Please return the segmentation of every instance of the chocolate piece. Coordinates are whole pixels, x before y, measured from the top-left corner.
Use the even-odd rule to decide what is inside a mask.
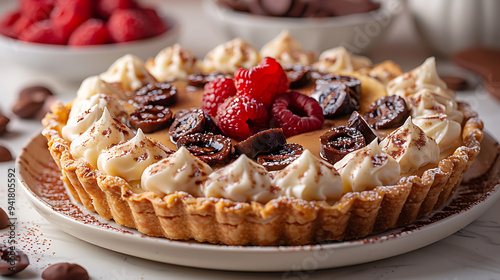
[[[9,247],[3,244],[0,244],[0,275],[4,276],[11,275],[15,274],[25,269],[29,264],[29,260],[26,254],[23,252],[14,248],[15,247]]]
[[[397,127],[403,124],[409,116],[410,112],[407,106],[405,101],[402,97],[395,95],[391,95],[389,96],[385,96],[381,98],[370,104],[365,115],[366,121],[375,129],[381,129],[392,128]]]
[[[211,132],[215,134],[221,134],[221,132],[219,128],[216,124],[212,117],[206,114],[204,114],[205,118],[205,129],[203,129],[207,132]]]
[[[455,76],[440,76],[441,79],[446,83],[447,87],[455,91],[465,90],[468,86],[467,80],[461,77]]]
[[[176,103],[178,99],[176,87],[168,83],[164,82],[160,82],[153,84],[149,84],[139,89],[135,94],[133,98],[136,103],[140,106],[151,105],[171,106]]]
[[[270,129],[259,132],[244,140],[235,145],[235,152],[238,154],[244,154],[251,158],[255,158],[258,154],[263,153],[267,153],[271,152],[280,148],[286,144],[286,136],[281,128],[276,128],[274,129]]]
[[[481,47],[476,47],[456,53],[453,57],[453,62],[458,65],[466,69],[474,72],[480,75],[484,80],[485,87],[490,94],[500,99],[500,66],[500,50]]]
[[[273,151],[268,153],[259,154],[257,157],[257,162],[263,166],[269,171],[273,171],[282,169],[289,165],[303,153],[303,148],[300,144],[294,143],[286,144],[278,150]]]
[[[291,64],[283,66],[283,70],[284,70],[290,84],[290,89],[296,89],[301,88],[305,86],[310,83],[311,79],[309,68],[301,64]]]
[[[10,220],[6,212],[1,208],[0,209],[0,229],[4,229],[10,226]]]
[[[317,89],[320,85],[329,83],[336,82],[342,83],[348,86],[355,94],[355,98],[359,101],[361,100],[362,93],[362,89],[361,82],[359,79],[349,76],[342,76],[335,74],[316,72],[316,77],[320,79],[315,79]]]
[[[0,115],[0,134],[6,132],[7,130],[7,125],[10,121],[10,119],[5,116],[1,114]]]
[[[66,263],[60,263],[54,264],[45,269],[42,274],[42,279],[47,280],[65,280],[69,279],[74,280],[86,280],[90,279],[88,273],[84,268],[77,264],[64,262]]]
[[[361,132],[363,136],[365,139],[365,143],[370,143],[375,139],[378,137],[376,133],[369,125],[363,117],[356,111],[354,111],[349,118],[346,126],[354,128]]]
[[[231,159],[232,147],[232,143],[230,138],[220,135],[216,135],[212,133],[195,133],[193,134],[188,134],[180,137],[177,142],[177,148],[184,146],[195,156],[209,165],[215,165],[228,163]]]
[[[0,162],[4,162],[11,161],[13,158],[11,153],[6,147],[2,146],[0,146]]]
[[[198,108],[194,109],[190,109],[181,113],[179,112],[175,115],[175,119],[171,126],[169,130],[170,138],[173,143],[176,143],[179,138],[185,135],[199,132],[203,132],[205,129],[205,115],[202,109]]]
[[[188,76],[188,85],[194,87],[199,88],[203,88],[205,84],[215,79],[224,77],[229,79],[233,78],[231,76],[226,74],[215,72],[210,72],[212,73],[204,74],[192,74]]]
[[[357,110],[361,107],[356,93],[352,90],[345,84],[340,82],[331,82],[324,84],[318,84],[315,91],[311,96],[313,98],[317,101],[323,110],[323,113],[326,118],[334,118],[345,115],[349,114],[355,110]]]
[[[25,88],[20,92],[17,100],[12,108],[12,112],[21,118],[27,119],[35,117],[39,111],[43,108],[45,102],[48,97],[53,95],[51,91],[47,88],[42,86],[34,86]]]
[[[357,150],[366,146],[365,140],[361,132],[356,129],[351,127],[339,126],[340,127],[333,128],[325,133],[320,137],[320,141],[321,145],[320,150],[320,156],[324,159],[332,164],[334,164],[342,159],[346,155],[351,152]]]
[[[157,106],[148,105],[142,108],[138,109],[131,113],[129,121],[132,128],[136,129],[141,129],[145,133],[151,133],[160,130],[169,126],[172,122],[172,113],[169,108],[157,105]]]

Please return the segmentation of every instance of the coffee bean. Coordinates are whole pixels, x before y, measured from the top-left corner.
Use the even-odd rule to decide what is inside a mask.
[[[64,262],[66,263],[58,263],[50,266],[43,271],[42,275],[42,279],[47,280],[64,280],[68,279],[75,280],[88,280],[89,278],[88,272],[84,268],[77,264],[70,263]]]
[[[455,76],[440,76],[441,79],[446,83],[447,87],[453,90],[458,91],[466,89],[468,85],[467,82],[467,80],[461,77]]]
[[[42,86],[32,86],[24,89],[20,92],[18,98],[16,102],[12,108],[12,112],[21,118],[25,118],[26,119],[35,117],[39,111],[43,108],[45,102],[48,97],[53,95],[51,91],[47,88]]]
[[[4,162],[11,161],[13,158],[11,153],[6,147],[2,146],[0,146],[0,162]]]
[[[21,251],[5,245],[0,244],[0,275],[4,276],[8,275],[12,275],[17,273],[25,269],[29,264],[29,260],[26,254]]]
[[[7,131],[7,125],[10,121],[10,119],[5,116],[1,114],[0,115],[0,134],[6,131]]]
[[[9,218],[5,211],[1,208],[0,209],[0,229],[4,229],[10,226],[10,222]]]

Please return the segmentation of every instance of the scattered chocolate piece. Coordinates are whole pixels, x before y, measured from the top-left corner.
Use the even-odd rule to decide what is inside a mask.
[[[301,64],[291,64],[289,65],[285,65],[283,68],[290,84],[290,88],[292,89],[296,89],[301,88],[305,86],[310,83],[311,79],[309,68]]]
[[[397,95],[391,95],[389,96],[385,96],[380,98],[371,104],[369,106],[365,116],[366,121],[375,129],[381,129],[392,128],[397,127],[403,124],[409,116],[410,112],[406,104],[405,99]]]
[[[441,79],[446,83],[447,87],[455,91],[465,90],[468,86],[467,80],[461,77],[455,76],[440,76]]]
[[[320,137],[320,156],[324,159],[332,164],[334,164],[342,159],[346,155],[351,152],[357,150],[366,146],[365,140],[361,132],[356,129],[351,127],[339,126],[340,127],[333,128],[325,133]]]
[[[0,134],[6,132],[7,130],[7,125],[10,121],[10,119],[5,116],[1,114],[0,115]]]
[[[11,161],[13,158],[11,153],[6,147],[2,146],[0,146],[0,162],[4,162]]]
[[[176,143],[178,149],[183,146],[199,159],[210,165],[215,165],[228,163],[231,159],[232,149],[232,144],[231,139],[222,135],[216,135],[212,133],[195,133],[181,136]]]
[[[259,154],[257,157],[257,162],[263,166],[269,171],[273,171],[282,169],[289,165],[303,153],[303,148],[300,144],[294,143],[287,143],[281,148],[272,152]]]
[[[29,264],[29,259],[25,253],[12,247],[7,247],[9,246],[0,243],[0,275],[4,276],[11,275],[15,274],[25,269]]]
[[[227,78],[232,78],[231,76],[226,74],[215,72],[210,72],[212,73],[204,74],[192,74],[188,76],[188,86],[190,86],[198,88],[203,88],[205,84],[215,79],[220,78],[226,77]]]
[[[453,62],[459,66],[476,73],[480,75],[484,80],[485,87],[490,94],[500,99],[500,66],[500,50],[482,47],[476,47],[456,53],[453,57]]]
[[[280,148],[286,144],[286,136],[281,128],[277,128],[273,129],[270,129],[259,132],[244,140],[235,145],[235,150],[236,154],[244,154],[251,158],[256,158],[257,155],[261,153],[267,153],[271,152]]]
[[[6,212],[1,208],[0,209],[0,229],[4,229],[10,226],[10,220]]]
[[[175,143],[177,142],[179,138],[185,135],[199,132],[203,132],[205,129],[205,114],[201,108],[193,108],[191,109],[183,110],[177,113],[176,113],[174,121],[170,127],[169,130],[170,137],[172,142]]]
[[[354,111],[360,109],[360,104],[356,93],[351,89],[344,83],[338,82],[332,82],[328,83],[322,84],[317,84],[315,92],[310,96],[318,102],[322,109],[323,113],[326,118],[334,118],[352,113]]]
[[[42,279],[47,280],[86,280],[90,279],[88,273],[84,268],[77,264],[64,262],[66,263],[60,263],[54,264],[45,269],[42,274]]]
[[[12,112],[21,118],[27,119],[34,118],[37,114],[44,106],[45,101],[48,97],[53,95],[51,91],[47,88],[43,86],[34,86],[25,88],[20,92],[17,100],[12,108]]]
[[[356,111],[354,111],[349,118],[346,126],[354,128],[361,132],[361,133],[365,139],[365,143],[370,143],[375,139],[378,137],[376,133],[369,125],[363,117]]]
[[[212,117],[206,114],[204,114],[205,118],[205,130],[206,132],[210,132],[216,134],[221,134],[221,132],[219,128],[216,124]]]
[[[164,82],[160,82],[152,84],[148,84],[136,91],[133,98],[135,103],[142,107],[146,105],[156,105],[165,106],[165,107],[174,105],[178,99],[177,92],[177,88],[168,83]]]
[[[169,126],[172,122],[172,113],[169,108],[157,105],[156,106],[148,105],[136,110],[131,113],[129,121],[132,128],[136,129],[141,129],[145,133],[151,133],[160,130]]]

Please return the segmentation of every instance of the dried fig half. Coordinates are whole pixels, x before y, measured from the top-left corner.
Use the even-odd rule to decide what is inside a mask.
[[[133,129],[141,129],[145,133],[151,133],[165,128],[169,126],[172,122],[172,113],[169,108],[157,105],[156,106],[148,105],[136,110],[130,114],[129,122]]]
[[[351,152],[357,150],[366,146],[365,138],[363,136],[361,132],[356,129],[351,127],[339,126],[340,127],[333,128],[325,133],[320,137],[320,156],[327,161],[333,164],[342,159],[346,155]]]
[[[388,96],[385,96],[377,100],[369,105],[367,112],[365,114],[365,118],[368,124],[375,129],[384,129],[397,127],[403,124],[410,114],[410,112],[404,99],[397,95],[392,95]]]
[[[218,135],[211,133],[195,133],[181,136],[176,143],[178,149],[182,146],[186,147],[190,152],[201,160],[210,165],[215,165],[228,163],[231,159],[232,149],[232,144],[231,139],[222,135]]]
[[[263,153],[267,153],[275,150],[281,147],[286,144],[286,136],[281,128],[273,128],[275,129],[270,129],[259,132],[242,141],[235,145],[235,150],[236,154],[244,154],[251,158],[255,158],[258,154]]]
[[[205,114],[201,108],[193,108],[177,113],[173,122],[169,130],[170,138],[173,143],[177,142],[179,138],[185,135],[199,132],[203,132],[205,129]]]
[[[289,64],[284,66],[283,69],[284,70],[290,84],[290,88],[292,89],[296,89],[301,88],[307,85],[311,82],[311,77],[310,72],[308,67],[299,63],[297,64]]]
[[[260,154],[257,157],[257,162],[263,166],[269,171],[279,170],[284,168],[290,164],[300,156],[303,152],[303,148],[300,144],[294,143],[287,143],[282,147],[278,150],[272,152]]]
[[[216,72],[197,74],[192,74],[188,76],[188,86],[194,87],[197,88],[203,88],[205,84],[215,79],[224,77],[228,78],[232,78],[231,76],[226,74]]]
[[[310,96],[319,102],[319,104],[323,110],[323,113],[326,118],[334,118],[346,115],[360,108],[360,104],[355,92],[349,88],[346,84],[338,82],[332,82],[328,83],[322,84],[317,84],[315,92]]]
[[[178,99],[177,92],[177,88],[169,83],[163,82],[154,83],[148,84],[136,91],[133,98],[134,102],[139,106],[152,105],[171,106],[175,104]]]
[[[363,136],[365,139],[365,143],[370,143],[375,139],[378,137],[376,133],[370,126],[362,116],[356,111],[354,111],[349,118],[346,126],[354,128],[361,132]]]

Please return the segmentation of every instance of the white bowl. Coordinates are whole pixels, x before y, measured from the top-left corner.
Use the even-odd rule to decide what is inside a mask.
[[[8,61],[21,66],[36,73],[40,73],[57,79],[74,82],[78,82],[90,76],[99,74],[103,72],[117,59],[124,55],[131,53],[143,59],[155,56],[160,50],[177,42],[179,35],[179,24],[173,19],[164,17],[165,22],[171,27],[168,31],[160,35],[146,39],[124,43],[79,47],[77,48],[68,46],[33,43],[25,42],[10,38],[0,35],[0,62]]]
[[[372,47],[389,26],[394,16],[402,11],[404,5],[398,0],[390,0],[382,1],[379,9],[366,13],[348,15],[344,16],[324,18],[294,18],[263,16],[240,12],[219,6],[211,0],[206,0],[204,4],[205,11],[216,23],[228,40],[240,37],[252,44],[255,48],[260,48],[266,43],[275,37],[283,30],[287,29],[293,37],[299,41],[304,49],[323,51],[330,48],[342,45],[352,52],[361,53]]]

